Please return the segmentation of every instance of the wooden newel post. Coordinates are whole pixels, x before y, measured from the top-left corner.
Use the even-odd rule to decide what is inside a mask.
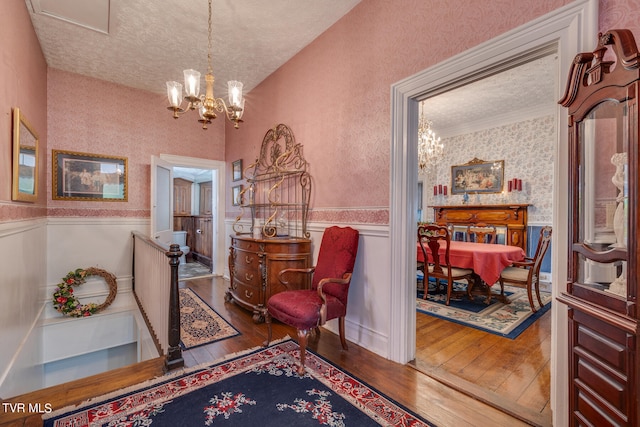
[[[184,366],[184,360],[182,356],[182,351],[180,347],[180,313],[178,283],[178,269],[180,262],[179,258],[183,254],[178,244],[171,244],[169,250],[165,254],[170,259],[169,263],[171,268],[169,311],[169,334],[168,341],[169,347],[167,351],[166,366],[168,370],[180,368]]]

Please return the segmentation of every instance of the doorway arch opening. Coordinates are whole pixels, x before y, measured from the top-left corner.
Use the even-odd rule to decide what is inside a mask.
[[[597,16],[598,4],[596,0],[582,0],[573,3],[447,60],[393,85],[391,93],[391,167],[390,210],[391,282],[398,284],[390,296],[390,316],[389,359],[405,364],[415,357],[416,331],[415,273],[416,269],[414,231],[416,223],[417,160],[413,153],[417,153],[418,113],[419,101],[465,83],[468,76],[480,77],[512,66],[513,61],[518,61],[539,50],[554,46],[559,56],[557,98],[561,99],[563,86],[559,76],[567,76],[574,56],[579,52],[586,51],[597,31]],[[557,139],[554,172],[553,222],[555,226],[553,244],[556,249],[552,265],[552,283],[561,284],[566,276],[567,194],[567,179],[560,165],[567,164],[567,114],[561,107],[556,106]],[[553,397],[567,394],[566,368],[567,360],[566,312],[555,303],[552,307],[552,372],[551,399],[555,425],[565,425],[567,409],[565,401]],[[560,286],[553,286],[553,298],[561,291]]]

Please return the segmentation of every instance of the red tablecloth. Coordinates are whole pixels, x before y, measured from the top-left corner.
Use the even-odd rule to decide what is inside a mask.
[[[473,269],[476,274],[487,284],[492,285],[497,282],[503,269],[510,265],[515,261],[522,261],[525,256],[523,249],[516,246],[469,242],[451,241],[450,254],[450,262],[452,266],[462,268]],[[417,260],[424,263],[424,257],[419,243],[416,241],[417,249]],[[441,246],[440,253],[444,256],[445,248]],[[425,244],[425,248],[429,256],[429,248]]]

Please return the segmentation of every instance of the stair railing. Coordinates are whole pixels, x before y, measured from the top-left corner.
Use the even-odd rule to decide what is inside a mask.
[[[177,244],[171,244],[169,250],[143,234],[133,231],[133,291],[141,311],[154,338],[160,354],[166,356],[165,364],[168,370],[179,368],[184,365],[180,343],[180,313],[178,287],[178,274],[179,258],[182,254]]]

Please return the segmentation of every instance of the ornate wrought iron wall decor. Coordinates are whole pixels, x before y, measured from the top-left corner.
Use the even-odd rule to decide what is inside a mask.
[[[274,238],[278,237],[295,238],[309,238],[310,234],[307,230],[308,211],[312,184],[310,175],[307,170],[309,165],[302,154],[302,145],[296,142],[292,131],[287,125],[279,124],[266,132],[262,142],[259,158],[245,169],[247,185],[239,195],[240,205],[240,213],[236,218],[233,228],[236,234],[247,234],[252,233],[254,238]],[[247,211],[251,213],[251,231],[246,231],[240,222]]]

